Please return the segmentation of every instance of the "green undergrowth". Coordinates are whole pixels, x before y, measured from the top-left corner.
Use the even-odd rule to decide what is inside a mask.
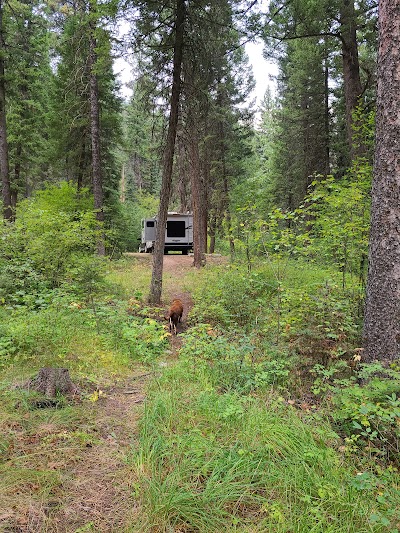
[[[127,315],[128,303],[121,301],[99,303],[89,306],[65,299],[56,305],[34,311],[23,308],[11,311],[1,310],[0,367],[7,368],[14,366],[37,368],[44,366],[64,366],[82,377],[118,374],[136,361],[152,362],[162,352],[166,345],[166,333],[162,326],[155,319]]]
[[[121,451],[117,437],[119,425],[127,424],[126,429],[121,430],[132,437],[137,428],[128,428],[129,421],[119,419],[121,413],[113,413],[112,406],[106,408],[108,398],[131,377],[151,372],[168,345],[166,332],[161,321],[151,318],[140,298],[145,289],[145,269],[138,268],[136,279],[137,285],[132,291],[118,281],[120,277],[134,278],[132,262],[128,260],[108,264],[108,281],[102,284],[93,299],[71,289],[69,293],[56,291],[49,300],[31,306],[30,298],[0,307],[0,530],[15,531],[58,531],[60,526],[59,518],[63,511],[72,519],[68,505],[78,505],[68,493],[67,486],[73,485],[75,471],[87,458],[100,453],[105,464]],[[25,389],[24,383],[36,374],[41,367],[64,367],[69,369],[71,379],[80,388],[80,394],[72,399],[58,395],[49,407],[40,394]],[[100,512],[93,521],[93,528],[106,531]],[[129,473],[126,466],[121,465],[118,471],[124,486]],[[131,506],[128,486],[122,503],[121,508]],[[71,531],[77,530],[67,519],[66,528]],[[136,306],[133,313],[132,299]]]
[[[355,296],[358,289],[350,285],[345,289],[341,286],[339,273],[300,261],[287,261],[260,263],[249,272],[245,266],[236,264],[216,267],[208,267],[194,282],[194,297],[195,303],[189,318],[192,324],[207,323],[225,332],[250,335],[255,343],[268,344],[298,357],[304,366],[311,366],[316,363],[326,364],[341,357],[352,358],[360,342],[360,327],[359,304]]]
[[[118,291],[121,297],[128,297],[126,298],[136,297],[143,298],[148,291],[151,279],[151,262],[152,256],[149,254],[143,254],[138,258],[133,256],[127,255],[111,264],[107,274],[107,280],[114,284],[114,291]]]
[[[357,472],[336,450],[340,439],[328,424],[311,415],[302,417],[278,395],[272,392],[263,396],[241,395],[232,391],[221,393],[204,380],[197,380],[187,359],[164,371],[161,378],[153,382],[141,424],[140,446],[129,457],[137,476],[137,491],[143,510],[135,531],[211,531],[334,532],[396,531],[396,502],[399,494],[396,490],[393,477],[387,471],[381,478],[369,471]]]
[[[397,396],[399,377],[396,369],[370,368],[359,364],[359,328],[358,305],[352,298],[352,288],[344,290],[332,271],[304,264],[287,262],[283,271],[282,264],[261,265],[250,272],[238,265],[207,266],[203,271],[191,273],[195,304],[189,316],[189,328],[183,336],[178,360],[151,384],[141,427],[140,444],[129,458],[137,479],[136,493],[141,503],[141,515],[134,531],[328,532],[398,532],[400,528],[398,505],[400,494],[397,455],[399,408]]]

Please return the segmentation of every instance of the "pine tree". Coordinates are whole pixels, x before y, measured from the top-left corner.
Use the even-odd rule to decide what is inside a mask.
[[[10,71],[8,75],[8,105],[7,116],[9,128],[10,175],[11,179],[12,205],[14,209],[19,198],[30,195],[32,190],[39,187],[50,178],[48,155],[49,155],[49,97],[53,77],[50,65],[50,46],[49,25],[41,4],[34,0],[17,3],[10,12],[8,23]]]
[[[314,174],[326,174],[329,168],[328,151],[328,145],[329,141],[326,130],[325,115],[325,75],[323,67],[324,46],[319,44],[318,41],[310,38],[306,40],[296,40],[285,43],[286,52],[280,61],[281,73],[279,79],[279,95],[280,107],[276,113],[277,128],[275,134],[276,143],[273,158],[272,178],[274,183],[272,191],[275,200],[281,207],[292,210],[300,204],[307,192],[307,188],[313,179]]]
[[[157,106],[154,97],[148,93],[146,78],[139,77],[135,83],[132,97],[124,111],[124,122],[125,126],[124,143],[126,182],[127,198],[134,199],[137,192],[141,191],[153,194],[159,193],[161,178],[161,165],[160,158],[165,120]]]
[[[264,36],[267,47],[267,53],[273,55],[284,50],[284,43],[295,40],[324,39],[328,58],[334,63],[338,53],[341,53],[340,76],[344,92],[344,106],[348,148],[353,158],[359,155],[362,147],[358,147],[358,152],[354,152],[353,133],[353,113],[364,97],[368,94],[373,78],[367,70],[368,74],[362,80],[362,73],[359,61],[359,42],[361,42],[360,27],[366,27],[374,23],[377,8],[367,0],[358,3],[356,9],[354,0],[320,0],[313,2],[298,0],[289,3],[276,0],[270,3],[269,14],[265,27]]]
[[[115,153],[121,138],[120,127],[120,100],[116,93],[117,87],[112,69],[111,44],[110,30],[104,25],[103,20],[108,20],[113,14],[112,5],[99,5],[94,1],[77,3],[72,10],[66,10],[62,19],[62,33],[58,50],[60,58],[56,75],[53,120],[52,126],[55,140],[54,153],[60,178],[74,180],[79,190],[82,186],[90,186],[94,195],[97,217],[101,225],[104,219],[104,203],[108,204],[107,211],[106,224],[111,224],[111,216],[118,197],[119,171],[117,167]],[[99,245],[99,253],[104,253],[103,247]]]
[[[162,180],[160,196],[160,203],[157,220],[156,239],[154,250],[152,277],[149,298],[149,303],[159,304],[161,299],[162,285],[163,260],[165,239],[165,229],[171,190],[172,172],[179,113],[179,103],[181,88],[181,76],[184,36],[184,27],[186,15],[185,4],[185,0],[176,0],[176,5],[173,38],[173,59],[172,84],[168,130],[164,154]]]
[[[399,267],[400,245],[399,219],[400,163],[398,155],[398,141],[400,134],[398,118],[400,114],[400,79],[397,73],[400,60],[400,15],[397,2],[381,0],[379,14],[378,86],[377,91],[376,141],[372,197],[372,209],[368,277],[366,300],[364,332],[365,361],[398,359],[400,352],[400,274]]]
[[[7,135],[6,110],[6,95],[5,72],[6,51],[6,47],[4,27],[4,4],[3,0],[0,0],[0,169],[2,190],[3,208],[3,216],[6,220],[10,220],[12,217],[11,202],[11,192],[9,170],[9,157]]]

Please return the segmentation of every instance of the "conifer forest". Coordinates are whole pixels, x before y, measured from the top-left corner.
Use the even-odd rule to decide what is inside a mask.
[[[0,533],[400,533],[400,0],[0,0]],[[259,49],[259,62],[249,51]]]

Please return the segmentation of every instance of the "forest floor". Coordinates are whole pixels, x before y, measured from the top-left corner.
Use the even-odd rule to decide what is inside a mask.
[[[217,340],[213,328],[204,330],[201,311],[218,300],[217,282],[222,281],[234,304],[249,288],[246,269],[225,267],[226,257],[209,257],[207,263],[223,265],[219,268],[193,269],[193,257],[172,254],[164,257],[163,300],[160,308],[149,307],[145,301],[151,278],[151,254],[130,254],[126,259],[110,263],[103,295],[97,306],[66,297],[40,309],[13,309],[7,339],[17,347],[7,360],[7,344],[0,345],[0,356],[5,358],[0,383],[0,533],[143,533],[236,532],[361,533],[380,533],[400,531],[398,508],[398,470],[376,470],[372,459],[356,459],[321,408],[296,401],[304,398],[295,375],[292,389],[286,389],[287,365],[287,354],[270,351],[269,343],[261,344],[265,366],[250,365],[248,337],[243,345],[221,330]],[[19,386],[44,366],[65,366],[82,393],[72,398],[59,397],[59,406],[38,408],[37,396]],[[163,317],[172,299],[181,298],[185,311],[176,336],[168,336],[168,324]],[[243,393],[241,386],[258,376],[274,380],[261,389]],[[290,273],[291,282],[299,271],[298,264]],[[199,316],[193,317],[193,296]]]
[[[33,411],[25,408],[20,421],[17,411],[13,414],[11,405],[8,413],[0,417],[0,430],[12,435],[7,459],[0,468],[0,533],[35,533],[42,532],[67,533],[88,531],[105,532],[120,532],[130,530],[138,511],[135,483],[128,457],[138,446],[138,424],[141,417],[146,396],[146,385],[154,373],[140,363],[134,363],[127,374],[114,376],[107,384],[96,383],[95,399],[91,401],[78,400],[66,409],[54,410],[43,409]],[[173,360],[181,344],[179,333],[184,331],[188,313],[193,305],[191,295],[184,283],[185,275],[192,271],[193,258],[189,256],[167,255],[164,264],[164,286],[163,299],[166,309],[173,298],[180,298],[184,306],[183,323],[179,324],[178,335],[170,337],[170,347],[159,366],[169,365],[168,359]],[[151,255],[131,254],[141,264],[146,263],[151,270]],[[15,376],[14,383],[20,382],[19,376]]]

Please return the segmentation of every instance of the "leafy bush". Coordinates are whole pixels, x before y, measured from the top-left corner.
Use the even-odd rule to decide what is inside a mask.
[[[331,177],[321,181],[316,180],[311,184],[314,188],[306,198],[307,207],[305,211],[312,227],[312,236],[311,251],[318,260],[335,264],[342,273],[350,272],[362,278],[365,274],[369,232],[370,214],[370,193],[372,170],[371,165],[363,160],[356,160],[345,179],[338,181]]]
[[[363,448],[367,453],[366,457],[372,457],[386,461],[393,461],[400,465],[400,369],[395,365],[391,368],[385,368],[379,363],[361,365],[360,370],[349,376],[344,374],[344,361],[328,370],[320,365],[316,365],[313,370],[316,377],[313,391],[319,395],[328,394],[326,401],[333,407],[330,412],[335,425],[346,437],[347,448],[350,452]]]
[[[277,290],[277,283],[273,276],[273,272],[267,269],[249,272],[242,267],[227,265],[224,270],[216,269],[207,271],[207,278],[204,282],[195,292],[194,296],[196,302],[191,314],[199,322],[217,324],[222,328],[239,330],[247,333],[253,330],[258,322],[264,318],[273,305],[273,300]]]
[[[318,362],[326,364],[341,357],[348,358],[352,356],[354,347],[359,339],[359,324],[357,303],[353,301],[351,291],[345,291],[330,279],[332,273],[316,268],[310,273],[309,266],[297,261],[288,262],[283,268],[280,262],[275,263],[271,261],[268,265],[260,265],[249,273],[242,267],[223,267],[207,270],[206,275],[194,292],[195,304],[190,315],[192,321],[208,323],[223,330],[251,336],[251,343],[255,346],[262,344],[276,345],[282,352],[282,346],[286,345],[286,349],[301,356],[304,363],[308,364]]]
[[[98,226],[93,208],[92,199],[87,190],[77,192],[75,187],[71,184],[64,182],[56,186],[51,186],[37,193],[33,198],[22,201],[18,206],[16,222],[12,224],[4,223],[0,228],[0,297],[4,303],[25,305],[30,304],[35,306],[35,300],[49,300],[53,289],[62,287],[67,290],[78,287],[81,292],[91,293],[102,278],[102,265],[95,252],[98,235]]]
[[[340,357],[353,357],[353,348],[359,337],[359,325],[356,319],[356,310],[351,299],[333,284],[328,282],[323,285],[318,285],[300,289],[284,289],[281,296],[282,306],[282,336],[289,342],[292,349],[302,356],[310,359],[310,362],[319,362],[326,365]]]
[[[290,372],[290,363],[274,352],[257,352],[251,338],[241,335],[231,337],[216,333],[209,325],[199,324],[183,336],[185,341],[180,351],[180,356],[189,363],[189,367],[195,375],[206,381],[213,387],[221,391],[234,391],[245,394],[257,389],[264,389],[271,386],[280,386],[286,383]]]

